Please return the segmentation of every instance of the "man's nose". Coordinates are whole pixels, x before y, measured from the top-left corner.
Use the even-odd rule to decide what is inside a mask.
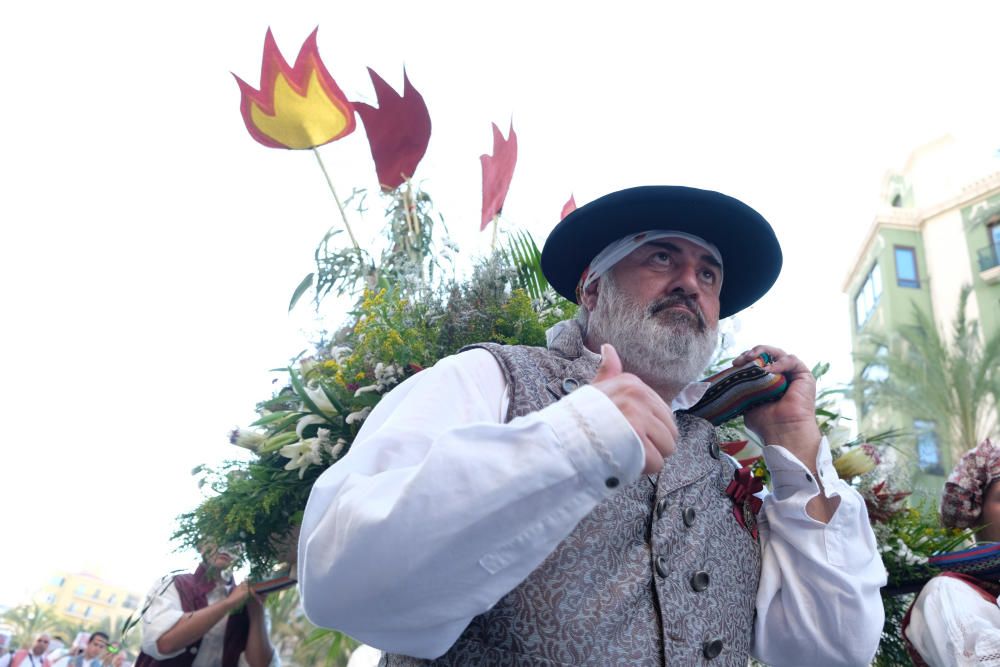
[[[692,298],[697,299],[699,292],[699,286],[696,268],[692,265],[686,264],[678,268],[671,279],[667,287],[669,292],[674,293],[683,293]]]

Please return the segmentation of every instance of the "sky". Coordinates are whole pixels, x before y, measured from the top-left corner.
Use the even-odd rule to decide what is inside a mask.
[[[0,508],[6,538],[0,578],[0,605],[17,605],[59,571],[87,571],[141,593],[165,571],[192,566],[196,558],[168,541],[178,515],[200,502],[191,468],[240,454],[227,441],[228,430],[252,422],[254,404],[270,394],[275,369],[302,350],[317,323],[306,308],[286,314],[291,291],[311,268],[312,249],[338,215],[313,157],[305,152],[268,149],[250,139],[239,112],[240,95],[231,72],[257,86],[264,35],[269,25],[289,61],[316,25],[322,59],[349,99],[374,102],[367,65],[400,89],[403,67],[428,104],[433,125],[430,147],[414,178],[432,196],[466,262],[489,247],[489,234],[479,234],[481,172],[478,157],[492,149],[490,123],[513,124],[520,140],[518,163],[504,211],[504,225],[528,228],[541,243],[571,192],[580,204],[622,187],[657,182],[717,189],[745,200],[770,220],[785,251],[784,271],[770,294],[740,318],[734,348],[768,342],[812,362],[830,361],[834,380],[850,379],[849,303],[840,288],[878,208],[884,172],[901,167],[912,150],[947,133],[976,140],[988,154],[1000,147],[995,32],[1000,5],[893,2],[870,3],[510,2],[503,3],[177,2],[160,4],[98,1],[20,3],[6,9],[0,28],[0,55],[6,64],[0,118],[0,365],[7,377],[0,385],[4,429]],[[340,195],[377,184],[363,131],[320,149]],[[365,244],[377,240],[380,224],[372,220],[355,225]]]

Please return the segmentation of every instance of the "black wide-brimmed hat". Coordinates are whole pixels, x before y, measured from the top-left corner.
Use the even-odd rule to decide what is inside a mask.
[[[615,192],[599,198],[567,215],[551,232],[544,245],[541,262],[545,276],[556,291],[569,300],[576,302],[575,291],[581,275],[593,258],[611,243],[632,234],[653,230],[670,230],[696,235],[715,245],[722,256],[724,278],[720,296],[720,318],[728,317],[751,305],[767,292],[777,279],[782,265],[782,252],[771,226],[758,212],[737,199],[717,192],[681,186],[641,186]]]

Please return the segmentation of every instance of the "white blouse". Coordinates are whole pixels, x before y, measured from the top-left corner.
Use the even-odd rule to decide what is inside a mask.
[[[914,605],[906,635],[914,647],[931,667],[1000,667],[1000,608],[995,601],[987,601],[967,583],[951,577],[935,577],[923,588]]]

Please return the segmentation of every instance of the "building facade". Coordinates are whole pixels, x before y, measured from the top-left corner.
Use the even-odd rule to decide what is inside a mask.
[[[855,357],[883,353],[869,338],[873,335],[891,339],[891,333],[914,321],[917,309],[927,316],[947,340],[964,284],[972,288],[966,312],[968,318],[978,320],[985,337],[1000,330],[1000,155],[991,148],[967,145],[947,136],[915,150],[902,169],[889,171],[884,178],[881,196],[882,203],[842,286],[849,297],[852,345]],[[873,409],[867,396],[860,392],[855,394],[860,432],[871,434],[898,428],[900,435],[896,440],[912,468],[915,491],[937,497],[954,462],[942,436],[942,425],[931,415],[892,413]],[[888,373],[882,364],[855,362],[855,378],[878,382]]]
[[[118,628],[124,620],[137,611],[142,601],[141,596],[88,573],[76,573],[60,572],[53,576],[39,591],[35,596],[36,603],[49,609],[75,626],[83,628],[94,628],[107,620],[112,628]]]

